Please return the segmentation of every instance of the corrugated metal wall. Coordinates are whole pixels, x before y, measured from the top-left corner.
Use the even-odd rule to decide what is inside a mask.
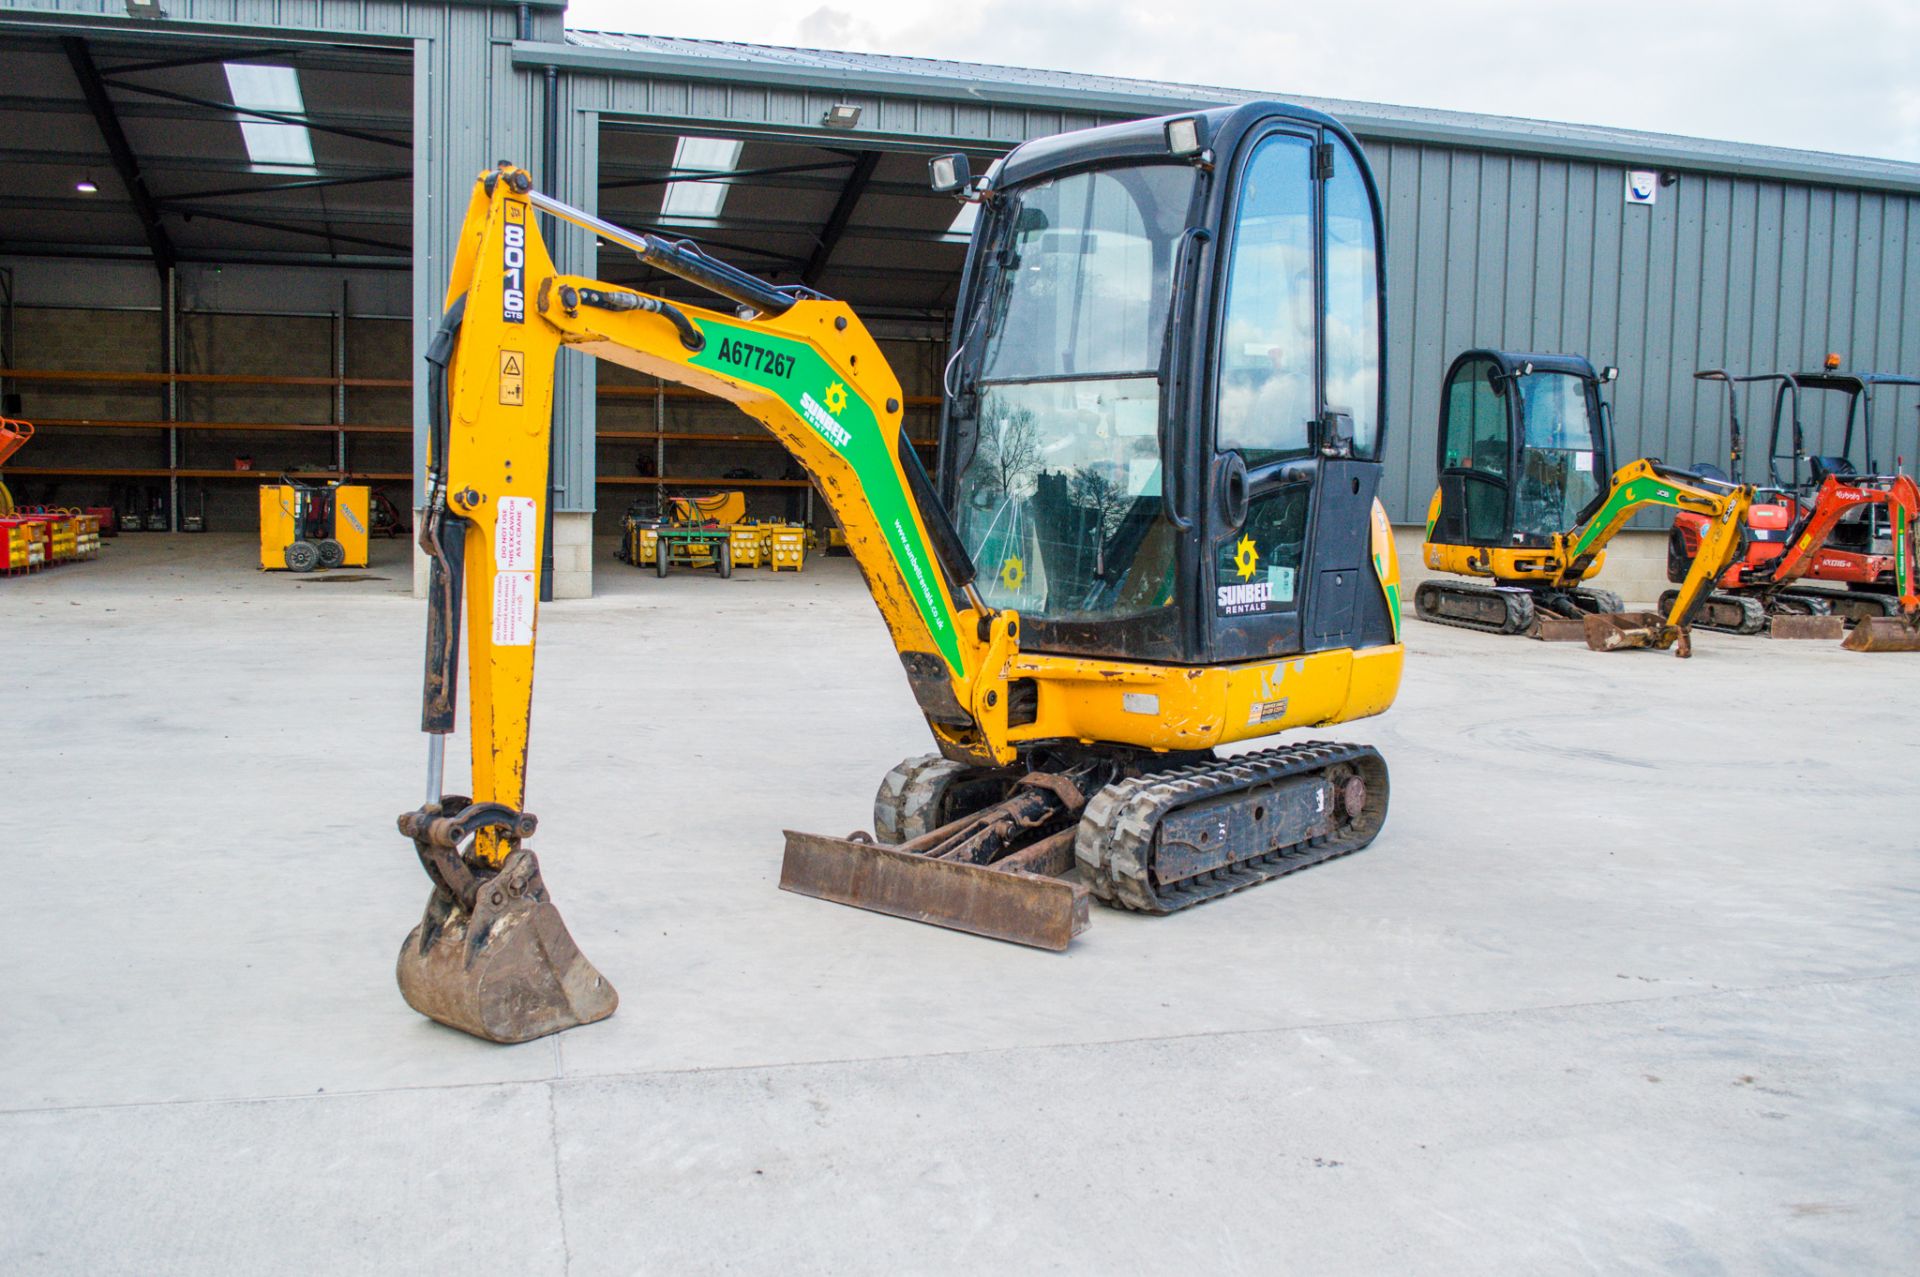
[[[1367,149],[1387,203],[1389,231],[1391,463],[1385,498],[1396,521],[1420,521],[1434,487],[1439,383],[1452,356],[1474,345],[1578,353],[1621,369],[1612,393],[1620,450],[1685,464],[1726,458],[1724,389],[1691,378],[1704,366],[1754,371],[1815,368],[1828,351],[1842,352],[1849,368],[1920,372],[1920,198],[1683,172],[1649,207],[1624,202],[1625,167],[1393,142],[1372,142]],[[1902,400],[1901,440],[1913,439],[1912,402]],[[1742,419],[1760,425],[1768,406],[1758,399]]]
[[[1646,454],[1682,464],[1726,458],[1724,389],[1692,379],[1696,369],[1719,366],[1748,371],[1814,368],[1829,350],[1843,352],[1850,368],[1920,371],[1920,269],[1920,197],[1687,172],[1659,191],[1655,205],[1628,205],[1623,197],[1628,166],[1363,138],[1388,208],[1390,466],[1383,496],[1395,521],[1419,522],[1432,493],[1440,379],[1453,355],[1474,345],[1582,353],[1621,372],[1612,390],[1621,458]],[[821,114],[835,101],[855,101],[868,108],[876,137],[921,144],[1000,145],[1104,122],[1098,115],[729,83],[698,83],[666,76],[610,77],[572,72],[574,106],[620,116],[816,132]],[[1762,422],[1767,406],[1758,400],[1746,414],[1750,425]]]

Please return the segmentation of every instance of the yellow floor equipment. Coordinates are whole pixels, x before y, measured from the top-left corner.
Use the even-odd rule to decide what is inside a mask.
[[[370,490],[367,485],[341,482],[316,484],[285,478],[281,483],[263,485],[259,491],[260,532],[259,537],[260,568],[301,572],[342,567],[366,567],[368,560]]]

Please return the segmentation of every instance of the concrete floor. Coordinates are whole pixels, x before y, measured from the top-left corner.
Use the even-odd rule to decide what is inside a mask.
[[[864,827],[879,775],[927,741],[884,634],[847,562],[823,559],[801,576],[654,577],[601,561],[598,596],[545,614],[530,798],[549,883],[582,945],[624,997],[611,1021],[517,1048],[489,1046],[414,1016],[392,986],[392,960],[428,889],[392,818],[419,801],[421,605],[408,596],[405,545],[384,544],[371,572],[302,578],[253,572],[247,537],[122,537],[100,561],[0,583],[9,888],[0,899],[0,1271],[11,1273],[403,1272],[648,1273],[1910,1272],[1920,1243],[1920,877],[1913,783],[1920,742],[1920,661],[1705,634],[1692,661],[1496,639],[1409,622],[1408,680],[1393,711],[1340,733],[1379,744],[1394,768],[1393,814],[1364,854],[1165,920],[1103,911],[1067,955],[1036,952],[779,893],[780,830]]]

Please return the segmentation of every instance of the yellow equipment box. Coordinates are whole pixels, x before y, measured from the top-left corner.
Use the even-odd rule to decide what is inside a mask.
[[[733,565],[737,567],[758,567],[762,560],[762,536],[758,527],[750,525],[737,525],[730,529],[729,542]]]
[[[790,569],[797,572],[802,569],[806,551],[806,529],[794,527],[781,527],[771,531],[768,536],[769,555],[768,566],[775,570]]]
[[[22,521],[11,521],[6,523],[0,523],[0,570],[10,574],[29,571],[39,566],[39,545],[30,525]]]
[[[317,568],[367,567],[370,494],[368,485],[336,482],[309,484],[290,481],[260,487],[260,567],[270,570],[279,569],[303,572]]]

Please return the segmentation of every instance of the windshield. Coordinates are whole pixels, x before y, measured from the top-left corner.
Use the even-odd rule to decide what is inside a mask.
[[[1006,195],[1004,239],[983,265],[984,315],[975,447],[958,479],[954,512],[963,541],[980,570],[980,591],[991,606],[1017,608],[1030,619],[1084,621],[1133,616],[1167,606],[1171,600],[1175,541],[1161,515],[1159,373],[1175,247],[1185,229],[1197,173],[1189,166],[1159,164],[1113,168],[1038,181]]]
[[[1519,377],[1524,446],[1515,507],[1515,532],[1548,536],[1573,530],[1580,514],[1611,477],[1597,473],[1598,436],[1585,379],[1569,373],[1537,372]]]

